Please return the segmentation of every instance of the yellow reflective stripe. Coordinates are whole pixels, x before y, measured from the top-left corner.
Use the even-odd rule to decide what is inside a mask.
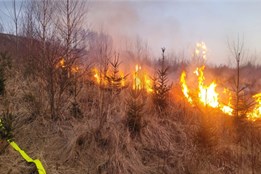
[[[46,174],[46,172],[42,164],[39,159],[34,160],[29,156],[21,149],[20,148],[13,140],[12,142],[8,141],[13,148],[20,153],[23,158],[28,162],[33,162],[36,166],[39,174]]]

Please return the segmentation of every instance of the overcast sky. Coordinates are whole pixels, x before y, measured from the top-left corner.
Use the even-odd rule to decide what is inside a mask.
[[[161,1],[152,1],[148,0],[144,1],[121,1],[111,0],[109,1],[95,1],[90,3],[89,18],[92,27],[97,29],[101,27],[110,33],[116,38],[121,38],[128,37],[133,39],[138,36],[147,41],[154,54],[160,55],[160,48],[164,46],[169,51],[174,51],[179,53],[184,51],[188,55],[190,55],[196,42],[204,41],[208,48],[208,63],[223,64],[228,63],[229,49],[228,51],[227,40],[235,40],[238,36],[245,39],[245,47],[249,55],[256,55],[261,59],[261,1],[257,0],[256,1],[216,0],[211,0]],[[261,60],[256,60],[260,63]]]
[[[196,42],[204,41],[208,48],[208,62],[212,64],[227,64],[228,60],[229,52],[227,44],[227,40],[236,40],[238,35],[245,40],[245,48],[250,55],[257,55],[257,62],[261,63],[261,0],[238,0],[178,0],[167,0],[163,1],[157,0],[146,0],[140,1],[136,0],[91,0],[89,3],[89,8],[87,21],[92,29],[98,30],[102,29],[113,36],[115,45],[118,48],[123,45],[126,41],[133,41],[138,37],[147,42],[155,56],[160,56],[160,47],[166,47],[168,52],[174,52],[179,53],[183,52],[189,57],[192,53]],[[0,20],[5,21],[7,17],[0,12]],[[3,0],[0,0],[0,9],[4,9]]]

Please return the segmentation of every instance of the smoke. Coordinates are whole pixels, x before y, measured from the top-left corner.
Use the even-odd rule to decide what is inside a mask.
[[[193,2],[189,1],[160,1],[156,0],[152,1],[112,0],[107,1],[91,1],[88,19],[93,29],[97,31],[102,30],[112,36],[114,43],[115,50],[124,50],[129,49],[129,45],[133,45],[138,36],[148,44],[154,57],[158,58],[161,54],[160,47],[167,47],[166,53],[177,53],[184,52],[188,60],[191,56],[191,50],[193,50],[195,42],[205,41],[209,51],[208,63],[217,64],[228,64],[229,51],[227,49],[227,38],[239,34],[244,33],[247,47],[251,47],[250,51],[260,55],[259,37],[258,32],[260,25],[257,16],[260,16],[260,10],[257,8],[260,3],[254,2],[241,2],[209,1],[201,0]]]
[[[114,47],[118,50],[127,50],[135,46],[138,37],[150,46],[149,47],[154,55],[158,58],[161,54],[161,47],[167,47],[167,51],[173,50],[179,47],[181,42],[181,38],[179,24],[175,17],[171,16],[163,11],[167,4],[166,2],[162,3],[159,1],[142,2],[134,1],[98,1],[94,2],[90,2],[89,15],[88,19],[90,23],[91,28],[97,31],[102,31],[106,33],[111,35],[113,39]]]

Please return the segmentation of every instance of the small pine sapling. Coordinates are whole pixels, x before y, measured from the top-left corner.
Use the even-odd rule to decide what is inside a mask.
[[[130,94],[130,98],[127,101],[127,108],[126,112],[127,118],[126,125],[132,137],[134,137],[137,135],[139,135],[141,130],[143,126],[143,121],[142,117],[144,110],[145,103],[142,98],[141,93],[142,91],[135,90],[131,90]]]
[[[160,61],[160,68],[156,71],[156,75],[153,78],[153,90],[154,92],[152,97],[153,101],[154,104],[159,112],[161,112],[165,110],[168,106],[168,98],[169,92],[171,88],[171,85],[168,85],[168,67],[166,67],[165,62],[165,58],[164,51],[165,53],[165,48],[162,48],[162,58]]]
[[[125,83],[126,79],[128,75],[126,75],[120,74],[119,67],[121,63],[120,64],[119,58],[119,54],[117,57],[116,55],[113,61],[110,61],[111,70],[109,74],[105,76],[108,83],[108,87],[107,88],[111,91],[117,94],[118,94],[122,91],[121,90],[127,87]]]

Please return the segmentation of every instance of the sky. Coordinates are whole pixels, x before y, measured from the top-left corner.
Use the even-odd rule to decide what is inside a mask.
[[[126,47],[126,42],[134,42],[138,38],[147,43],[151,51],[155,57],[160,56],[162,47],[165,47],[167,53],[174,53],[178,55],[184,54],[187,59],[190,58],[197,42],[205,42],[208,49],[207,58],[207,63],[217,65],[224,64],[228,64],[231,57],[227,42],[236,40],[239,38],[244,41],[244,49],[247,54],[247,59],[251,59],[257,63],[261,63],[261,0],[138,0],[90,0],[88,3],[88,15],[86,22],[90,28],[97,31],[102,30],[111,35],[113,39],[116,49],[125,49],[121,47]],[[0,20],[6,21],[8,17],[1,12],[6,8],[2,5],[4,1],[0,0]]]
[[[178,55],[184,53],[188,59],[191,56],[197,42],[205,42],[208,49],[207,57],[208,63],[217,65],[230,63],[231,55],[228,46],[228,41],[232,42],[239,38],[243,41],[247,59],[251,59],[257,63],[261,63],[261,1],[214,0],[181,0],[177,1],[171,0],[162,1],[156,0],[152,1],[148,0],[144,1],[119,1],[115,0],[105,1],[91,1],[89,11],[89,16],[90,26],[96,29],[101,29],[106,31],[112,35],[118,46],[121,41],[130,40],[134,40],[138,37],[147,42],[151,50],[155,56],[160,56],[160,51],[161,47],[166,47],[166,52],[174,52]]]

